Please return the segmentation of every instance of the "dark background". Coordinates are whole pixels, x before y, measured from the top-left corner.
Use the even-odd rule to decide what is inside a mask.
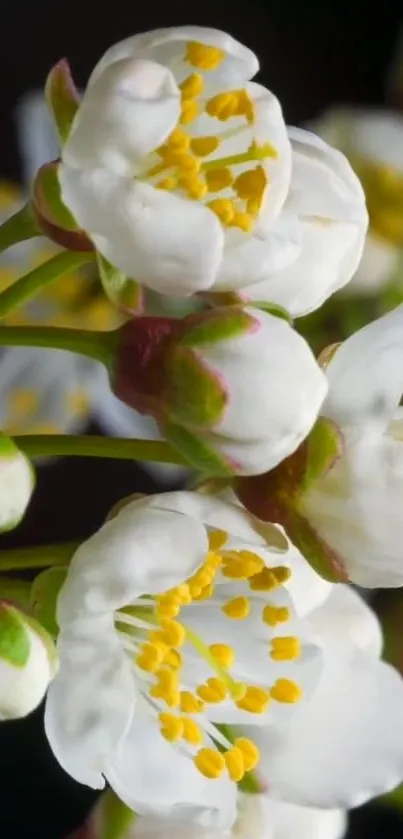
[[[42,86],[50,66],[64,55],[69,57],[77,83],[82,86],[102,52],[112,43],[137,32],[158,27],[192,23],[223,28],[257,52],[261,61],[261,80],[280,97],[289,123],[299,123],[314,117],[330,105],[342,102],[379,105],[386,102],[384,80],[403,18],[402,6],[397,0],[384,0],[371,6],[361,0],[250,0],[246,3],[221,2],[165,2],[157,12],[157,4],[115,1],[104,4],[73,0],[60,4],[23,0],[0,0],[0,177],[19,178],[20,170],[12,113],[17,101],[27,90]],[[51,756],[43,735],[40,711],[25,721],[0,725],[0,839],[61,839],[83,819],[95,795],[67,778]],[[84,537],[99,525],[109,508],[122,496],[136,491],[148,492],[157,490],[155,482],[133,464],[79,459],[62,461],[39,470],[38,489],[26,519],[17,532],[0,541],[0,545],[34,544]],[[386,809],[367,807],[352,814],[350,839],[371,839],[384,832],[390,837],[402,835],[402,824],[396,815]]]

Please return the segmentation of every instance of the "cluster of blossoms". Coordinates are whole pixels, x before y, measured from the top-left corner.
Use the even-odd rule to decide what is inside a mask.
[[[367,232],[367,212],[361,184],[344,156],[310,132],[286,128],[279,103],[272,93],[251,80],[259,68],[255,55],[222,31],[184,26],[134,36],[110,49],[96,66],[80,101],[64,61],[54,68],[47,83],[47,96],[61,136],[60,160],[38,170],[28,211],[34,231],[97,265],[104,290],[122,325],[107,332],[65,328],[3,327],[4,343],[70,350],[106,365],[112,393],[129,407],[153,420],[161,439],[155,449],[198,471],[203,481],[197,490],[123,499],[97,531],[67,558],[65,568],[50,568],[34,580],[28,611],[17,602],[0,604],[0,717],[11,718],[28,714],[46,694],[45,730],[56,759],[75,780],[99,790],[107,782],[123,805],[138,815],[126,836],[288,838],[297,830],[308,837],[339,839],[345,830],[346,810],[395,787],[403,780],[403,682],[399,673],[381,660],[382,634],[375,615],[348,583],[370,587],[403,586],[400,503],[403,491],[401,396],[403,392],[403,307],[397,309],[316,358],[292,322],[348,283],[358,268]],[[4,437],[0,451],[0,530],[14,527],[25,513],[34,486],[28,447]],[[193,303],[185,316],[151,315],[146,302],[150,289],[163,302],[181,297]],[[103,803],[81,835],[103,836]]]

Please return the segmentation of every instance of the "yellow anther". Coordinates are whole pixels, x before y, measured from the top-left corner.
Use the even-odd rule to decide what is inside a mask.
[[[207,71],[216,69],[221,63],[225,56],[225,52],[219,48],[196,41],[189,41],[186,46],[186,50],[185,61],[194,66]]]
[[[232,201],[228,199],[215,199],[210,202],[207,205],[218,217],[224,225],[230,225],[233,219],[235,214],[235,210]]]
[[[181,606],[180,600],[176,596],[172,594],[165,594],[157,597],[155,610],[158,617],[175,617],[179,614]]]
[[[253,229],[254,220],[252,216],[245,212],[235,212],[231,225],[232,226],[240,228],[243,232],[249,232]]]
[[[182,102],[180,122],[182,124],[188,124],[194,121],[198,115],[199,111],[199,105],[196,99],[186,99]]]
[[[161,669],[156,674],[157,682],[149,691],[150,695],[156,698],[163,698],[167,695],[172,693],[177,692],[178,678],[176,673],[166,669]]]
[[[205,107],[206,111],[211,117],[219,119],[221,121],[225,121],[238,114],[239,100],[239,91],[228,91],[226,92],[220,93],[208,100]]]
[[[182,718],[183,728],[183,732],[182,737],[189,743],[196,746],[201,744],[203,741],[203,733],[199,726],[193,719],[187,718]]]
[[[234,743],[234,746],[242,752],[245,771],[250,771],[254,769],[258,763],[260,758],[259,748],[249,738],[237,738]]]
[[[279,583],[275,575],[273,574],[272,569],[264,568],[260,573],[249,579],[249,584],[250,588],[254,591],[270,591],[278,587]]]
[[[226,668],[230,668],[233,664],[235,659],[235,655],[233,649],[229,646],[225,644],[212,644],[209,648],[212,654],[222,667]]]
[[[188,194],[192,198],[196,199],[200,199],[204,198],[207,193],[207,186],[203,180],[193,173],[189,173],[180,176],[179,180],[179,184]]]
[[[186,638],[186,632],[183,626],[178,621],[172,620],[168,621],[164,620],[161,625],[161,629],[158,633],[158,639],[170,647],[177,647],[182,645]]]
[[[216,569],[205,563],[193,576],[188,582],[189,588],[192,595],[196,589],[198,591],[211,583],[214,578]]]
[[[162,152],[163,152],[162,156],[164,156],[164,148],[166,151],[167,148],[173,151],[177,151],[186,152],[189,148],[191,143],[191,139],[189,135],[183,130],[179,128],[175,128],[171,133],[168,138],[165,145],[161,147]],[[161,152],[157,149],[158,153]]]
[[[197,174],[200,170],[201,166],[201,162],[195,157],[189,153],[182,153],[178,157],[177,163],[180,174]]]
[[[215,677],[211,677],[206,682],[206,684],[199,686],[196,691],[198,696],[204,701],[210,703],[217,703],[223,701],[228,694],[228,688],[224,681]]]
[[[184,728],[182,719],[166,712],[159,713],[159,718],[161,725],[161,733],[165,738],[171,742],[174,742],[181,738],[183,733]]]
[[[173,590],[175,597],[179,600],[182,605],[186,605],[190,603],[192,599],[190,594],[189,585],[186,583],[180,585]]]
[[[205,173],[205,177],[209,192],[218,192],[232,185],[233,181],[233,176],[229,168],[223,167],[224,168],[210,170]]]
[[[165,702],[168,706],[168,707],[175,708],[179,707],[180,703],[180,696],[179,692],[173,692],[163,697]]]
[[[240,682],[232,682],[230,690],[231,697],[235,701],[242,699],[245,694],[247,690],[247,684]]]
[[[191,140],[191,149],[193,153],[199,157],[205,157],[209,155],[215,151],[220,144],[220,139],[216,136],[213,135],[209,136],[195,138]]]
[[[209,551],[205,565],[206,568],[213,571],[217,571],[220,566],[222,561],[221,559],[221,555],[212,551]]]
[[[193,759],[194,763],[200,772],[206,777],[210,779],[215,779],[221,776],[225,769],[225,761],[223,755],[218,752],[217,750],[209,748],[202,748]]]
[[[146,671],[150,672],[154,672],[157,670],[163,659],[164,653],[158,644],[152,643],[144,643],[142,646],[136,660],[137,666]]]
[[[272,639],[271,644],[272,646],[270,654],[271,658],[276,661],[283,661],[294,660],[300,657],[301,653],[301,643],[298,638],[292,636],[288,637],[279,637]]]
[[[25,416],[38,410],[40,403],[40,398],[38,394],[27,388],[16,388],[9,393],[5,398],[7,411],[14,415]]]
[[[248,598],[241,596],[242,597],[237,597],[230,600],[222,607],[222,610],[229,618],[242,620],[248,617],[250,610],[250,604]]]
[[[202,93],[204,86],[204,79],[202,75],[198,73],[194,73],[189,76],[179,85],[182,95],[184,99],[194,98],[198,96]]]
[[[182,665],[182,659],[180,653],[176,650],[170,650],[167,654],[164,659],[164,664],[168,665],[175,670],[179,669]]]
[[[238,93],[238,103],[236,113],[236,115],[245,117],[249,123],[253,123],[255,118],[255,108],[253,100],[249,96],[246,90],[240,90]]]
[[[180,691],[180,706],[182,711],[186,713],[200,713],[204,708],[204,704],[201,699],[200,699],[189,691]]]
[[[292,704],[298,702],[302,697],[302,690],[294,681],[282,678],[277,680],[270,690],[270,694],[273,699],[281,703],[288,703]]]
[[[232,749],[224,753],[224,760],[231,780],[237,783],[242,779],[245,773],[244,766],[243,752],[238,747],[233,747]]]
[[[197,601],[210,599],[213,593],[214,589],[214,585],[215,584],[211,583],[209,585],[205,586],[199,591],[195,594],[193,599]]]
[[[265,712],[270,701],[270,693],[265,689],[253,686],[248,686],[243,697],[236,702],[237,707],[242,710],[252,713],[260,714]]]
[[[246,203],[246,209],[249,214],[253,216],[257,216],[260,211],[262,204],[262,200],[257,198],[249,198]]]
[[[290,619],[290,612],[288,608],[284,607],[277,607],[269,605],[264,607],[262,614],[263,621],[270,626],[274,627],[279,624],[286,622]]]
[[[278,154],[277,150],[270,142],[266,142],[262,144],[258,144],[254,139],[250,145],[248,149],[252,159],[259,160],[269,158],[277,158]]]
[[[228,533],[224,531],[220,530],[213,530],[208,535],[209,547],[210,551],[215,552],[219,550],[227,543],[228,539]],[[207,562],[210,561],[208,556]]]
[[[156,183],[155,186],[160,189],[171,190],[175,189],[177,187],[178,183],[177,179],[171,176],[163,179]]]
[[[245,579],[254,576],[264,568],[264,562],[262,558],[252,552],[246,551],[236,551],[223,554],[223,568],[222,572],[224,576],[234,579]]]
[[[279,566],[277,567],[273,567],[270,569],[272,573],[275,577],[279,585],[282,585],[289,580],[292,574],[291,569],[286,566]]]
[[[264,192],[268,182],[268,180],[264,169],[260,164],[253,169],[242,172],[234,181],[233,187],[239,197],[246,200],[250,198],[253,198],[259,201],[263,199]]]

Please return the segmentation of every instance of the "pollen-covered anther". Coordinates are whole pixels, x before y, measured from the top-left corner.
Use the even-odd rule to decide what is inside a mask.
[[[234,205],[232,201],[228,199],[215,199],[210,202],[206,205],[218,216],[223,225],[230,225],[233,220],[235,213]]]
[[[244,91],[233,90],[220,93],[211,98],[206,102],[205,109],[208,115],[221,121],[225,121],[235,116],[246,115],[246,104],[243,97]]]
[[[227,770],[231,780],[237,783],[242,779],[245,773],[243,753],[238,747],[234,747],[224,753],[224,758]]]
[[[264,689],[256,686],[248,686],[243,697],[235,703],[239,709],[252,713],[260,714],[265,712],[270,702],[270,692]]]
[[[172,151],[178,151],[187,152],[191,144],[191,138],[184,130],[179,128],[175,128],[171,133],[168,138],[164,146],[161,147],[161,150],[168,149]],[[162,157],[164,152],[157,149],[158,153],[162,153]]]
[[[250,588],[255,591],[270,591],[287,582],[291,575],[291,570],[285,566],[277,566],[279,567],[264,568],[261,572],[250,579],[249,584]]]
[[[275,627],[279,624],[286,622],[290,619],[290,610],[286,607],[277,607],[269,604],[264,607],[262,614],[262,618],[265,623],[271,627]]]
[[[180,739],[183,734],[184,728],[182,719],[166,712],[162,712],[159,714],[159,718],[161,725],[161,735],[170,742],[174,742]]]
[[[194,66],[206,71],[214,70],[221,64],[225,57],[225,52],[217,47],[196,41],[189,41],[186,45],[186,52],[184,61]]]
[[[186,632],[181,623],[175,620],[167,620],[165,619],[161,621],[161,628],[149,634],[152,641],[161,642],[169,647],[176,647],[180,646],[184,643],[186,636]]]
[[[247,597],[241,596],[232,599],[228,601],[222,608],[222,610],[229,618],[234,619],[242,620],[247,618],[250,612],[250,603]]]
[[[208,536],[209,546],[209,551],[214,552],[219,551],[227,542],[229,537],[227,532],[222,530],[215,530],[209,532]]]
[[[204,79],[202,75],[198,73],[193,73],[185,79],[179,85],[183,99],[188,99],[195,98],[201,94],[203,90],[204,86]]]
[[[235,654],[233,648],[228,645],[224,644],[212,644],[209,648],[211,653],[221,666],[227,669],[234,665],[235,658]]]
[[[205,702],[214,704],[223,701],[228,695],[228,688],[224,681],[215,677],[207,679],[206,683],[199,686],[196,691],[197,695]]]
[[[188,193],[188,196],[194,199],[200,200],[204,198],[208,191],[207,186],[203,179],[200,178],[192,172],[190,173],[181,175],[178,182],[180,187]]]
[[[205,172],[205,178],[209,192],[219,192],[231,186],[233,182],[234,178],[229,168],[225,167],[222,168],[212,169]]]
[[[204,702],[198,697],[193,694],[189,691],[184,690],[180,692],[180,704],[181,710],[185,713],[201,713],[204,709]]]
[[[177,673],[166,669],[163,669],[157,672],[157,683],[150,688],[149,693],[153,698],[161,699],[164,700],[169,707],[178,707],[180,703],[180,695],[178,687],[178,680]]]
[[[180,123],[185,125],[190,123],[194,121],[197,117],[199,113],[199,104],[196,99],[189,99],[183,99],[181,110]]]
[[[200,745],[203,741],[203,735],[202,731],[200,727],[193,719],[187,718],[182,718],[183,728],[182,738],[188,742],[188,743],[195,746]]]
[[[150,643],[146,642],[141,647],[138,655],[136,659],[136,663],[139,668],[152,673],[157,670],[163,660],[167,650],[166,646],[155,643]]]
[[[175,189],[178,185],[178,181],[175,177],[171,176],[171,177],[164,178],[157,182],[155,186],[159,189],[171,190]]]
[[[294,660],[300,657],[301,653],[301,643],[298,638],[291,636],[289,637],[278,637],[271,640],[271,650],[270,655],[273,660],[278,661],[283,661]]]
[[[260,758],[259,750],[253,741],[248,738],[236,738],[233,745],[242,752],[243,756],[244,769],[246,772],[254,769],[258,763]]]
[[[235,212],[235,213],[230,226],[237,227],[245,232],[249,232],[252,230],[254,223],[254,219],[249,213],[245,212]]]
[[[268,179],[263,166],[259,165],[252,169],[242,172],[234,181],[233,187],[239,198],[253,201],[253,207],[259,210],[262,203],[266,187],[268,183]]]
[[[181,600],[175,594],[167,593],[166,594],[157,596],[155,609],[157,617],[175,617],[179,614],[181,607]]]
[[[220,143],[220,139],[214,135],[209,136],[199,137],[191,139],[190,146],[192,153],[199,157],[203,158],[211,154],[219,147]]]
[[[284,678],[279,678],[270,690],[270,696],[279,703],[293,704],[301,700],[302,696],[302,691],[299,685],[292,681]]]
[[[244,550],[242,551],[227,552],[222,554],[223,562],[222,575],[228,578],[235,579],[247,579],[261,572],[264,567],[264,562],[262,558],[255,554],[249,551]]]
[[[195,765],[202,775],[210,779],[217,779],[222,775],[226,767],[225,760],[222,754],[215,749],[209,748],[202,748],[193,759]]]

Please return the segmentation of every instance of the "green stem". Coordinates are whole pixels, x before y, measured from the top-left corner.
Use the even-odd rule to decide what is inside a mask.
[[[7,577],[0,577],[0,599],[4,599],[26,603],[30,603],[31,582]]]
[[[10,571],[45,568],[67,564],[80,544],[80,542],[69,542],[65,543],[22,548],[1,549],[0,554],[0,572],[6,572]],[[3,581],[1,578],[1,585]]]
[[[115,351],[119,330],[104,332],[41,326],[0,326],[0,346],[26,346],[65,350],[89,357],[104,364],[108,368],[112,366],[115,355]]]
[[[0,226],[0,253],[6,250],[15,244],[41,235],[40,231],[36,224],[31,204],[28,203],[4,222]]]
[[[156,462],[186,465],[187,461],[166,442],[139,439],[111,438],[93,435],[89,436],[63,435],[21,435],[13,438],[18,448],[31,458],[42,456],[64,456],[93,457]]]
[[[38,293],[46,286],[68,273],[73,272],[78,268],[94,260],[94,254],[89,252],[75,252],[65,251],[56,255],[48,261],[40,265],[21,278],[17,280],[0,294],[0,318],[4,318],[9,312]]]

